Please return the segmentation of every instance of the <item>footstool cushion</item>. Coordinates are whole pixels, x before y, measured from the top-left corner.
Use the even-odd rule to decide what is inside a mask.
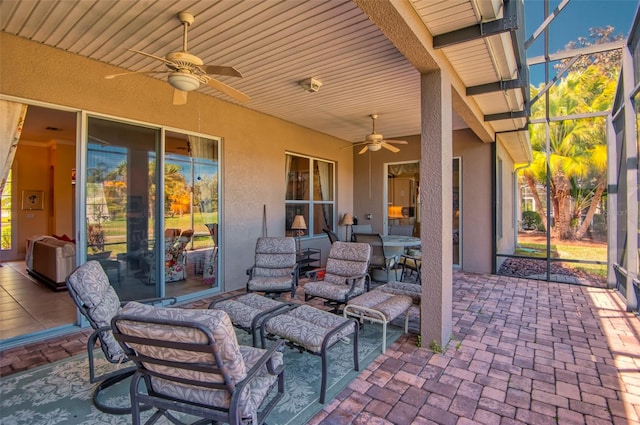
[[[400,295],[405,295],[411,297],[414,303],[420,304],[422,292],[422,286],[418,284],[397,281],[393,281],[380,286],[376,288],[376,290],[391,294]]]
[[[327,350],[335,344],[353,334],[353,352],[354,370],[359,372],[358,343],[358,324],[356,320],[339,316],[307,305],[291,305],[286,313],[279,310],[264,319],[261,329],[262,346],[266,347],[266,338],[268,334],[287,340],[295,346],[300,347],[313,354],[321,357],[321,380],[320,403],[325,403],[328,364],[327,357]]]
[[[405,334],[408,330],[409,310],[413,304],[412,297],[405,295],[397,295],[385,292],[376,289],[349,300],[343,312],[344,317],[352,316],[378,323],[383,324],[382,347],[382,352],[386,352],[386,325],[404,312],[405,320],[404,328]]]
[[[231,319],[233,325],[241,328],[251,333],[254,347],[258,347],[258,335],[259,329],[265,316],[271,313],[287,306],[288,304],[253,293],[227,298],[217,301],[212,302],[209,306],[210,309],[216,309],[225,311]]]
[[[322,349],[322,345],[326,336],[335,328],[344,324],[346,319],[343,317],[305,305],[302,305],[285,314],[277,315],[266,322],[265,327],[268,332],[279,336],[287,340],[305,348],[314,353],[320,353]],[[346,337],[354,332],[354,326],[346,326],[331,336],[327,342],[327,346],[331,346],[341,338]]]

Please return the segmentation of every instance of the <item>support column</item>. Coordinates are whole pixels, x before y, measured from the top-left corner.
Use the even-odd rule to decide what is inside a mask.
[[[616,277],[613,266],[614,263],[618,263],[617,253],[618,239],[618,222],[617,211],[618,195],[617,178],[620,172],[618,165],[617,140],[617,136],[614,124],[611,116],[608,116],[606,121],[607,147],[607,165],[608,169],[607,182],[607,261],[607,287],[610,289],[615,289],[617,284]]]
[[[421,335],[423,347],[429,347],[434,340],[444,349],[451,337],[452,325],[452,164],[453,157],[452,140],[452,87],[447,77],[441,70],[421,75],[421,120],[420,203],[421,225],[420,235],[422,242],[422,268]]]
[[[627,311],[634,311],[638,309],[638,304],[633,287],[633,278],[638,277],[638,195],[637,191],[638,185],[638,141],[636,129],[636,112],[631,96],[634,90],[634,63],[632,53],[627,45],[622,51],[622,73],[624,106],[623,110],[624,116],[624,139],[626,155],[626,181],[627,193],[618,196],[626,196],[627,243],[626,258],[627,277],[626,282],[626,293]]]

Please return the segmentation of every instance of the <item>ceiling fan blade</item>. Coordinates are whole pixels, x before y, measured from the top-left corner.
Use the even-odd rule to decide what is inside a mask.
[[[351,145],[340,148],[341,150],[344,149],[352,149],[352,148],[357,146],[369,144],[371,142],[364,141],[363,142],[359,142],[351,144]]]
[[[400,144],[404,145],[408,144],[408,142],[404,140],[384,140],[384,142],[392,144]]]
[[[251,99],[249,96],[215,79],[212,78],[206,83],[211,87],[227,95],[240,102],[246,102]]]
[[[211,74],[229,76],[238,77],[242,78],[244,76],[240,72],[233,67],[228,66],[205,65],[204,69],[207,74]]]
[[[128,49],[129,51],[140,54],[163,62],[169,64],[176,66],[175,63],[164,58],[159,57],[145,52],[132,49]]]
[[[178,89],[174,89],[173,100],[173,105],[183,105],[187,103],[187,98],[188,92],[179,90]]]
[[[358,154],[362,154],[366,152],[368,149],[368,145],[365,145],[358,153]]]
[[[384,141],[382,142],[381,143],[382,147],[394,153],[396,153],[400,151],[400,149],[396,148],[397,147],[391,145]]]
[[[142,70],[140,71],[132,71],[121,73],[107,75],[103,78],[108,79],[113,79],[117,77],[128,75],[144,73],[165,73],[170,72],[165,70],[161,71],[151,70]]]

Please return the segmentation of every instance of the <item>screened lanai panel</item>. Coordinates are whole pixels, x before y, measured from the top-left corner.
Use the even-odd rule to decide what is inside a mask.
[[[620,196],[617,196],[617,211],[619,212],[617,221],[617,226],[615,230],[617,235],[616,258],[616,263],[626,269],[627,267],[627,235],[628,237],[626,216],[622,214],[627,210],[627,198],[625,195],[627,192],[627,183],[626,179],[627,171],[626,156],[627,158],[624,131],[624,114],[621,114],[621,118],[614,122],[614,127],[616,132],[617,176],[617,192]]]
[[[640,93],[635,96],[634,100],[636,121],[636,129],[640,129]],[[640,79],[640,75],[638,75],[640,64],[640,44],[637,42],[634,57],[637,61],[635,69],[636,71],[636,84]],[[636,187],[640,192],[640,168],[636,166]],[[640,153],[640,131],[636,130],[636,143],[637,147],[636,152]],[[638,201],[637,206],[637,211],[640,211],[640,194],[639,192],[637,197]],[[640,232],[636,232],[638,237],[637,246],[640,247]],[[640,157],[636,159],[636,164],[640,164]],[[637,254],[640,261],[640,249]],[[640,223],[637,224],[636,230],[640,227]],[[636,276],[640,271],[640,270],[636,270]],[[637,264],[640,264],[639,260]]]

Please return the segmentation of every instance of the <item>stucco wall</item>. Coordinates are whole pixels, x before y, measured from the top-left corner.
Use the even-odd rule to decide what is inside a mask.
[[[14,229],[17,230],[16,240],[18,257],[22,258],[26,250],[26,239],[34,235],[49,233],[49,219],[52,209],[50,192],[49,153],[49,147],[26,143],[20,144],[14,159],[14,173],[13,177],[14,183],[13,203],[14,215]],[[33,191],[42,191],[44,195],[44,210],[22,210],[22,195],[24,190]]]
[[[492,246],[492,212],[491,145],[480,142],[470,130],[459,130],[454,133],[453,155],[461,158],[461,166],[462,178],[461,193],[462,227],[461,231],[462,257],[462,270],[470,272],[491,272]]]
[[[514,163],[512,159],[502,146],[498,145],[496,151],[496,155],[502,162],[502,185],[503,199],[501,211],[497,211],[502,215],[502,232],[497,232],[498,236],[496,242],[498,253],[514,254],[515,249],[517,228],[516,227],[519,217],[515,217],[515,207],[514,203],[518,201],[519,197],[514,193],[518,183],[514,179]],[[502,263],[507,258],[503,257],[497,258],[496,271]]]
[[[74,239],[73,222],[73,187],[71,183],[71,169],[75,167],[75,148],[67,143],[60,143],[52,140],[45,144],[32,142],[27,140],[22,140],[18,146],[14,160],[14,192],[13,196],[14,228],[16,232],[16,254],[15,258],[2,257],[6,260],[15,260],[24,258],[26,250],[26,239],[32,236],[46,234],[67,235]],[[22,210],[22,197],[23,191],[42,191],[44,195],[44,210]]]
[[[336,161],[337,216],[352,210],[353,190],[353,163],[350,149],[340,150],[348,142],[197,92],[190,92],[187,105],[171,106],[172,88],[165,82],[141,75],[134,75],[107,81],[103,76],[121,71],[121,69],[0,32],[2,55],[0,63],[0,94],[17,97],[25,101],[38,101],[146,123],[199,132],[208,135],[222,137],[223,207],[221,236],[224,291],[243,287],[246,282],[245,270],[252,264],[256,237],[262,234],[262,210],[266,204],[268,233],[274,236],[284,234],[285,150]],[[328,254],[329,241],[323,236],[303,243],[303,245],[323,248],[323,259]]]

